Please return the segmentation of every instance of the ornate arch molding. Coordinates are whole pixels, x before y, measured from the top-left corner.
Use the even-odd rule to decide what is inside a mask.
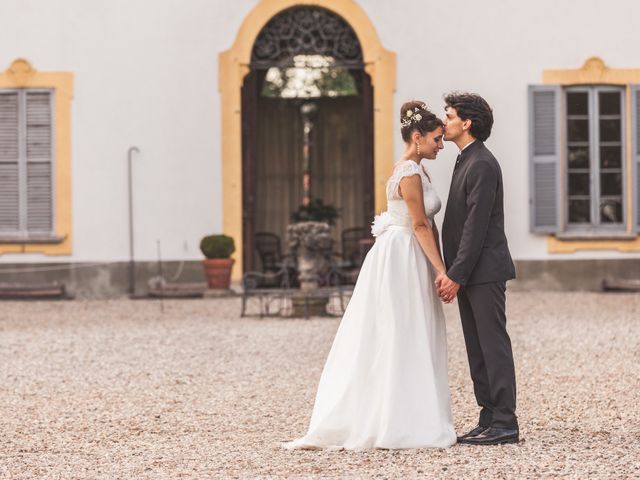
[[[587,59],[581,67],[577,69],[547,70],[543,71],[543,80],[545,84],[575,85],[582,84],[609,84],[626,85],[632,83],[640,83],[640,69],[627,69],[609,68],[601,58],[593,56]]]
[[[222,120],[221,131],[222,147],[223,231],[233,237],[238,247],[242,248],[242,210],[241,89],[244,77],[249,71],[253,46],[257,37],[268,21],[281,12],[295,6],[312,5],[324,8],[342,17],[351,27],[357,36],[362,50],[362,61],[365,71],[370,75],[374,91],[374,166],[375,209],[380,212],[386,204],[384,184],[391,171],[393,155],[393,95],[395,91],[396,67],[396,54],[384,49],[373,25],[366,14],[354,0],[343,0],[339,2],[332,0],[261,0],[255,8],[245,17],[232,47],[219,55],[219,89],[222,101]],[[242,252],[235,263],[233,278],[238,279],[242,272]]]

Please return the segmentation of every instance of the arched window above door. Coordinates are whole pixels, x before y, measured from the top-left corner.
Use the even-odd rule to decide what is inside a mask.
[[[295,56],[312,54],[332,58],[332,63],[334,67],[357,68],[363,68],[363,56],[360,43],[354,31],[348,23],[338,15],[323,8],[308,6],[300,6],[285,10],[274,16],[262,29],[257,37],[252,50],[251,63],[251,68],[290,67],[295,66]]]

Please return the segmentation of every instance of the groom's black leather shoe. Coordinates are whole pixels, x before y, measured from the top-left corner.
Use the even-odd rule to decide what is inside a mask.
[[[518,429],[489,427],[482,432],[472,437],[465,438],[459,441],[459,443],[473,445],[494,445],[512,443],[519,443],[519,433]]]
[[[478,425],[477,426],[467,433],[463,435],[457,437],[457,440],[459,443],[468,438],[474,437],[485,431],[489,427]]]

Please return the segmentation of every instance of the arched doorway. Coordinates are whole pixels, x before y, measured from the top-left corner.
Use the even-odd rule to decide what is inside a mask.
[[[222,160],[222,196],[223,232],[235,239],[238,250],[232,278],[239,279],[243,270],[243,191],[242,158],[242,89],[246,75],[250,72],[251,57],[256,38],[269,20],[279,13],[289,8],[302,5],[320,6],[337,14],[351,26],[359,41],[362,51],[365,72],[370,75],[373,92],[374,131],[373,139],[375,210],[380,211],[386,207],[385,184],[393,165],[393,142],[396,116],[393,103],[396,74],[396,55],[385,49],[381,43],[375,28],[362,8],[353,0],[260,0],[245,18],[230,49],[219,54],[219,89],[221,96],[221,111],[222,123],[220,132]]]
[[[337,249],[341,248],[342,232],[366,231],[374,212],[373,159],[373,96],[370,77],[364,70],[362,49],[354,31],[344,19],[329,10],[315,6],[296,6],[280,12],[269,20],[259,33],[253,46],[249,73],[245,76],[242,89],[243,263],[245,271],[260,269],[260,239],[280,238],[284,246],[287,226],[290,222],[292,213],[302,205],[313,203],[334,207],[340,212],[332,230]]]

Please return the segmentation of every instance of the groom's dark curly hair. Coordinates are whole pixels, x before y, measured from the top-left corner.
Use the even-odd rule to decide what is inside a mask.
[[[473,137],[481,141],[486,141],[489,137],[491,133],[493,122],[493,115],[492,110],[488,103],[479,95],[472,93],[451,92],[445,96],[446,108],[453,107],[456,111],[458,116],[463,120],[471,120],[470,132]]]

